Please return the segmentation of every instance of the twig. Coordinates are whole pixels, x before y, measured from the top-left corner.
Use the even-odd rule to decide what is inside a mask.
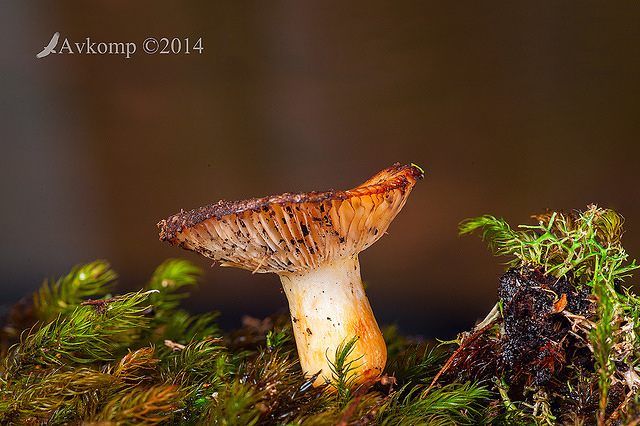
[[[422,393],[421,398],[425,398],[432,388],[436,383],[440,376],[450,367],[454,360],[459,354],[463,350],[468,346],[468,344],[474,341],[481,335],[486,331],[493,327],[497,323],[502,320],[499,318],[495,318],[483,327],[477,331],[464,341],[454,353],[452,354],[444,365],[436,375],[427,389]]]
[[[109,304],[117,301],[126,300],[132,298],[136,294],[130,294],[128,295],[113,297],[107,299],[93,300],[88,300],[81,303],[82,306],[86,306],[89,305],[93,306],[98,314],[103,314]],[[158,290],[150,290],[142,294],[146,295],[152,293],[160,292]]]

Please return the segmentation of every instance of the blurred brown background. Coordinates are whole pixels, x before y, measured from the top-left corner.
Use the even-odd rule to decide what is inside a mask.
[[[0,250],[0,302],[9,305],[40,285],[44,277],[63,274],[76,264],[100,258],[109,260],[120,274],[121,291],[138,289],[161,261],[169,257],[186,257],[207,270],[204,282],[185,304],[191,311],[220,310],[223,327],[236,327],[244,313],[260,318],[287,307],[277,277],[215,267],[208,260],[158,241],[157,221],[171,214],[225,199],[238,199],[284,192],[352,188],[394,162],[416,163],[426,170],[426,179],[419,183],[386,236],[361,255],[362,273],[374,311],[381,324],[399,323],[401,331],[446,339],[469,327],[492,307],[502,260],[493,258],[478,237],[457,238],[457,225],[462,219],[487,213],[502,216],[515,225],[546,209],[582,209],[592,202],[615,209],[627,217],[626,247],[632,258],[640,257],[640,174],[637,163],[640,145],[640,5],[636,2],[399,2],[395,3],[345,2],[62,2],[3,2],[0,6],[0,177],[2,244]],[[55,54],[35,59],[57,30],[71,42],[136,42],[137,51],[129,60],[120,55]],[[203,53],[150,55],[141,50],[146,37],[202,40]]]

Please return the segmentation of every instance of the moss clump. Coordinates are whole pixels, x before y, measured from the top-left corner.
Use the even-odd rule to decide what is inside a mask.
[[[622,283],[637,266],[634,262],[627,262],[627,255],[621,243],[623,218],[617,213],[591,205],[583,212],[562,213],[552,212],[534,216],[538,224],[514,230],[502,219],[486,216],[465,221],[459,226],[463,235],[480,229],[496,254],[508,256],[509,269],[499,280],[497,305],[490,315],[470,333],[461,336],[460,346],[448,364],[448,373],[457,379],[488,380],[494,383],[505,413],[522,421],[543,424],[567,423],[576,424],[623,424],[623,419],[640,415],[632,402],[637,398],[636,390],[640,380],[635,368],[640,358],[638,335],[638,298]]]
[[[169,260],[158,267],[149,281],[139,292],[113,296],[109,292],[117,275],[105,261],[75,267],[68,275],[53,282],[45,282],[29,301],[25,300],[5,319],[0,384],[0,424],[104,424],[113,425],[146,424],[204,425],[303,424],[403,424],[427,421],[434,423],[476,424],[484,418],[487,392],[483,387],[471,384],[449,384],[422,399],[421,391],[439,368],[444,355],[434,350],[419,350],[402,337],[390,332],[389,348],[396,361],[389,366],[399,373],[393,378],[386,376],[359,387],[353,386],[352,364],[345,361],[355,341],[347,342],[332,357],[333,374],[337,379],[331,388],[311,386],[315,378],[305,377],[300,370],[288,316],[248,321],[243,328],[224,335],[215,324],[216,312],[193,316],[179,308],[179,300],[187,296],[183,289],[197,282],[200,270],[184,260]]]

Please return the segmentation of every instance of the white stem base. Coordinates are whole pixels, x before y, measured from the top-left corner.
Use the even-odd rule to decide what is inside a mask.
[[[356,336],[360,337],[346,362],[353,359],[358,383],[378,377],[385,367],[387,354],[386,346],[362,286],[358,257],[354,256],[320,266],[303,274],[289,273],[279,274],[289,305],[301,366],[304,372],[309,376],[320,372],[318,379],[314,382],[314,386],[321,385],[331,379],[331,371],[329,361],[334,362],[336,349]]]

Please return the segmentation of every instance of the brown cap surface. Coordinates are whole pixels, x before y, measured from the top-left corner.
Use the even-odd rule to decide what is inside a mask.
[[[182,211],[158,223],[160,230],[160,239],[199,253],[216,261],[225,266],[233,266],[259,272],[296,272],[344,257],[356,255],[380,238],[396,215],[402,208],[414,184],[423,177],[423,171],[418,166],[397,164],[382,171],[361,185],[351,190],[301,193],[285,193],[280,195],[229,202],[222,201],[187,212]]]

